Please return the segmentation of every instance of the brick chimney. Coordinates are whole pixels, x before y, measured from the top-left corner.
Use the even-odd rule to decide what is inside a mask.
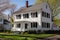
[[[28,0],[26,0],[26,6],[28,9]]]

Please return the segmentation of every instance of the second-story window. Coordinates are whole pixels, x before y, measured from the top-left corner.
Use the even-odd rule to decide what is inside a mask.
[[[16,19],[21,19],[21,15],[16,15]]]
[[[31,17],[38,17],[38,13],[36,12],[32,13],[31,12]]]
[[[23,18],[29,18],[29,14],[23,14]]]
[[[48,18],[50,18],[50,14],[43,11],[42,12],[42,16]]]
[[[42,11],[42,15],[43,17],[47,17],[47,16],[46,12]]]
[[[47,18],[50,18],[50,14],[47,13]]]

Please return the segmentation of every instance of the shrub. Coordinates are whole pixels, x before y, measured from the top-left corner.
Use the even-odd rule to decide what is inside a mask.
[[[38,32],[35,30],[29,30],[28,33],[31,34],[36,34]]]
[[[50,34],[60,34],[60,30],[47,30],[49,31],[45,31],[45,33]]]
[[[24,40],[28,40],[26,37]]]

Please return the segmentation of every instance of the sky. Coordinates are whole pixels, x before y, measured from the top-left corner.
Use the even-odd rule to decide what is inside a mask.
[[[17,8],[21,8],[19,7],[25,6],[26,0],[11,0],[10,3],[12,4],[16,4]],[[30,5],[34,4],[34,0],[27,0],[29,1],[29,5]]]
[[[10,0],[11,5],[12,4],[15,4],[16,6],[16,10],[17,10],[22,7],[25,6],[26,2],[26,0]],[[34,0],[27,0],[29,1],[29,5],[33,5],[34,4]],[[10,13],[7,9],[4,13],[7,15]]]

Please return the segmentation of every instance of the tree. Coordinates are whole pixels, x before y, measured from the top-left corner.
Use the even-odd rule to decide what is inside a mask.
[[[5,11],[5,10],[12,9],[15,7],[15,4],[10,4],[10,0],[0,0],[0,11],[1,13]]]
[[[11,23],[11,24],[13,28],[14,22],[13,14],[15,11],[16,5],[14,5],[14,6],[10,11],[10,15],[8,15],[10,23]]]
[[[15,4],[10,4],[10,0],[0,0],[0,13],[4,14],[1,12],[4,12],[6,10],[11,9],[11,13],[12,13],[14,8],[15,8]],[[3,27],[3,28],[5,32],[4,25]]]
[[[53,23],[59,26],[60,26],[60,19],[55,17],[54,20],[54,22]]]
[[[43,2],[47,2],[49,5],[51,9],[53,18],[57,15],[56,11],[57,13],[57,9],[60,5],[60,0],[35,0],[35,4],[38,4]]]

